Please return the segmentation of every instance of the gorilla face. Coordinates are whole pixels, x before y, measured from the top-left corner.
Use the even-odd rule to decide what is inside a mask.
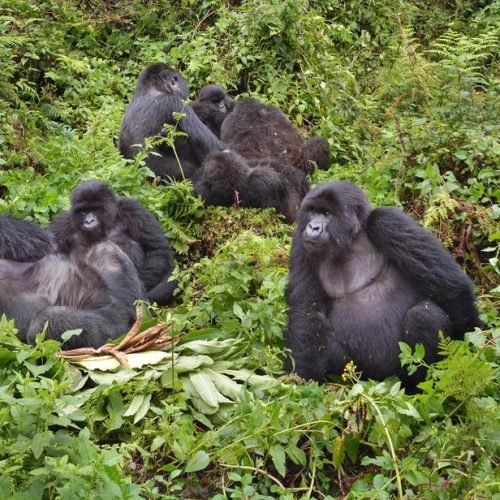
[[[311,191],[306,197],[301,205],[297,219],[303,247],[306,252],[310,254],[327,252],[333,258],[339,258],[351,246],[353,241],[364,226],[370,209],[365,195],[361,190],[349,183],[338,182],[325,184]]]
[[[224,90],[221,86],[214,84],[208,84],[201,89],[198,94],[197,100],[191,103],[192,107],[201,120],[218,136],[220,136],[221,128],[223,122],[227,115],[233,111],[234,107],[234,101],[231,97],[227,96]]]
[[[103,182],[91,180],[83,183],[73,191],[71,199],[71,219],[74,230],[83,236],[86,240],[94,242],[104,238],[115,221],[117,214],[117,206],[116,197],[107,184]]]
[[[138,88],[148,87],[146,88],[155,88],[158,92],[170,95],[179,95],[182,99],[186,99],[189,92],[189,88],[186,80],[172,68],[163,63],[157,63],[147,67],[141,74],[139,78]]]

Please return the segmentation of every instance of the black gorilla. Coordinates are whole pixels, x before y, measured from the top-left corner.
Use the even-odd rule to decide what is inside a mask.
[[[80,336],[74,336],[64,343],[65,348],[75,348],[87,346],[98,347],[111,338],[115,338],[128,330],[135,319],[135,311],[133,303],[136,299],[145,299],[144,289],[133,264],[124,252],[114,243],[107,241],[83,248],[67,256],[53,252],[45,243],[52,240],[52,234],[31,224],[32,233],[24,221],[9,219],[6,232],[0,233],[0,313],[15,321],[22,339],[33,345],[37,333],[41,332],[47,322],[46,337],[61,340],[61,334],[68,330],[82,329]],[[28,258],[34,257],[37,252],[41,258],[32,262],[25,260],[26,256],[22,247],[33,249]]]
[[[229,147],[247,159],[275,158],[285,164],[297,167],[307,173],[312,172],[315,163],[319,169],[327,169],[329,165],[328,155],[330,150],[327,141],[320,137],[313,137],[306,142],[281,111],[273,106],[266,105],[253,98],[246,98],[238,101],[233,110],[223,121],[221,129],[221,140]]]
[[[295,371],[304,378],[320,381],[330,374],[339,375],[349,360],[353,360],[365,377],[378,379],[397,374],[411,387],[418,379],[408,379],[400,366],[398,342],[403,341],[412,346],[423,343],[428,363],[437,360],[438,330],[457,340],[479,323],[472,283],[435,237],[419,226],[397,208],[381,207],[372,210],[363,192],[348,182],[322,184],[306,196],[297,214],[297,226],[292,245],[289,280],[287,295],[289,306],[289,323],[285,338],[295,361]],[[293,370],[293,364],[289,359],[286,366],[288,371]]]
[[[170,67],[162,63],[149,65],[140,75],[135,92],[122,121],[120,135],[120,150],[126,158],[133,158],[140,151],[148,137],[167,136],[164,124],[177,125],[178,130],[188,135],[175,137],[175,151],[165,143],[158,144],[148,154],[146,163],[156,175],[175,179],[190,178],[209,152],[223,149],[218,139],[201,121],[191,107],[183,102],[188,96],[188,85],[185,79]],[[172,115],[175,111],[186,115],[178,122]],[[179,165],[176,154],[180,161]]]
[[[141,204],[134,199],[116,196],[105,182],[91,180],[83,183],[73,191],[71,198],[71,208],[69,212],[65,212],[52,221],[48,229],[53,233],[59,249],[63,254],[70,254],[93,245],[101,241],[110,241],[116,244],[132,261],[144,286],[149,300],[163,306],[171,301],[176,284],[174,281],[167,281],[172,272],[173,260],[172,251],[159,223]]]
[[[202,87],[198,94],[197,100],[191,103],[192,108],[204,124],[216,135],[220,137],[222,123],[226,117],[234,108],[234,100],[227,96],[223,88],[218,85],[213,84],[209,84]]]
[[[39,259],[55,250],[55,246],[52,235],[47,231],[33,223],[26,221],[14,219],[8,215],[2,215],[0,218],[0,258],[14,260],[24,262],[31,262]]]
[[[253,207],[257,208],[274,207],[276,211],[284,215],[287,222],[293,222],[298,206],[310,188],[305,175],[302,171],[287,166],[276,160],[267,159],[255,160],[246,160],[233,151],[225,151],[211,154],[205,163],[201,177],[195,181],[195,189],[208,205],[225,206],[231,206],[235,204],[245,207]]]

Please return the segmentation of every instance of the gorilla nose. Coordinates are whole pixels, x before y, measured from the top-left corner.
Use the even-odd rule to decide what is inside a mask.
[[[308,225],[308,232],[309,232],[314,235],[320,235],[323,231],[323,224],[318,223],[314,223],[310,222]]]
[[[97,220],[95,216],[92,214],[88,214],[85,216],[84,223],[84,227],[88,229],[93,228],[96,224]]]

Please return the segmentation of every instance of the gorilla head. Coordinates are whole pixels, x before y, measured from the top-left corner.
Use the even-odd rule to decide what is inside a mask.
[[[312,191],[303,201],[298,218],[298,231],[302,233],[302,241],[304,249],[307,253],[326,252],[334,258],[340,257],[349,249],[360,230],[364,228],[370,209],[366,195],[358,188],[349,182],[338,182],[325,184]]]
[[[220,136],[222,123],[226,117],[234,108],[234,100],[227,95],[220,85],[210,84],[203,87],[198,94],[197,100],[190,103],[193,109],[202,121],[215,135]]]
[[[245,180],[250,173],[250,169],[244,159],[235,153],[226,150],[220,153],[215,153],[209,156],[204,165],[202,175],[200,179],[195,185],[196,190],[200,195],[209,205],[220,206],[230,206],[234,204],[237,196],[241,195],[245,196]]]
[[[171,95],[179,95],[182,99],[186,99],[189,93],[189,88],[186,80],[178,73],[174,69],[163,63],[155,63],[143,70],[139,77],[136,92],[156,90],[159,93]]]
[[[325,170],[329,169],[329,144],[325,138],[317,136],[315,136],[305,141],[302,147],[302,152],[304,156],[309,163],[315,163],[318,169]]]
[[[117,216],[117,207],[116,196],[107,184],[103,182],[95,180],[91,180],[83,183],[72,192],[71,199],[71,220],[74,230],[81,235],[89,242],[95,242],[105,237],[110,231],[114,223]]]

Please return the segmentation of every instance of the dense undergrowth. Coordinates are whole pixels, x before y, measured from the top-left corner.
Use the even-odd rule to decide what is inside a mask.
[[[498,331],[500,227],[498,87],[499,1],[352,0],[193,1],[3,0],[0,13],[0,209],[45,224],[68,204],[68,193],[83,179],[94,177],[108,181],[119,194],[136,197],[159,218],[178,254],[181,289],[176,306],[160,312],[159,319],[173,322],[175,333],[186,334],[164,363],[108,372],[79,368],[55,356],[60,345],[48,340],[31,349],[17,340],[12,323],[0,322],[0,498],[336,498],[491,498],[499,493]],[[282,332],[287,318],[283,294],[292,229],[270,211],[204,208],[188,183],[169,185],[153,182],[146,167],[121,159],[116,146],[120,121],[140,70],[154,60],[177,66],[190,82],[193,93],[208,81],[223,84],[232,95],[253,95],[280,107],[306,134],[313,132],[328,138],[331,148],[331,169],[314,174],[313,183],[348,178],[365,189],[374,204],[399,205],[436,233],[475,281],[484,326],[460,342],[442,342],[443,360],[432,367],[418,394],[406,395],[396,379],[361,382],[353,366],[346,369],[344,380],[321,386],[282,376]],[[418,353],[401,353],[407,363],[419,363]]]

